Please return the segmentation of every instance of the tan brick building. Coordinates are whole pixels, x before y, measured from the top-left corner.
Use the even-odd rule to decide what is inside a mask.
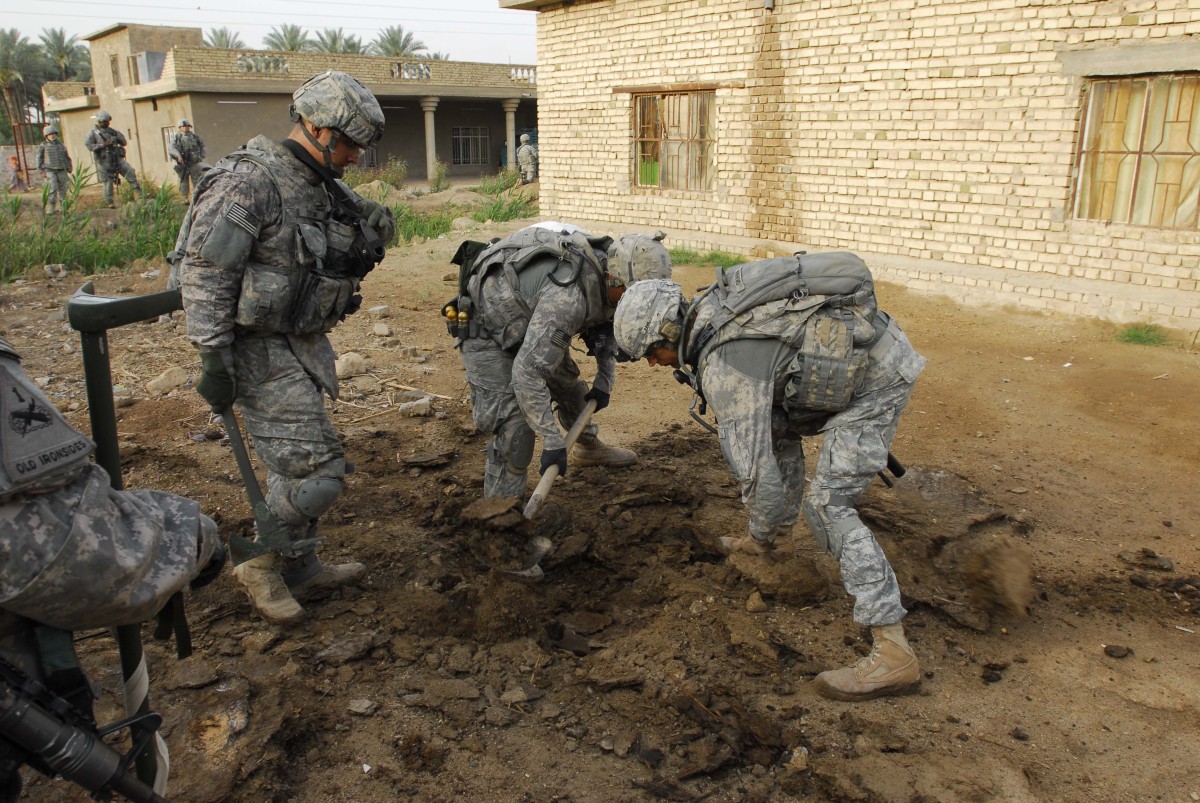
[[[211,162],[260,133],[281,139],[291,128],[288,112],[292,93],[305,79],[330,68],[344,71],[364,82],[379,98],[387,121],[385,136],[364,158],[381,163],[391,156],[405,159],[410,179],[427,179],[435,158],[447,164],[450,176],[478,176],[496,172],[502,162],[513,164],[518,133],[536,128],[536,69],[530,65],[506,65],[336,54],[217,49],[202,47],[202,30],[117,23],[86,37],[92,50],[93,84],[48,83],[43,90],[47,113],[58,115],[67,147],[75,159],[91,164],[83,142],[99,108],[109,111],[128,139],[127,158],[137,171],[161,182],[176,180],[167,155],[168,140],[180,118],[189,119],[203,139]]]
[[[668,229],[675,245],[761,255],[810,250],[854,249],[885,279],[974,302],[1003,303],[1122,321],[1150,321],[1192,331],[1200,328],[1200,227],[1197,222],[1200,158],[1200,5],[1186,0],[1075,2],[1071,0],[823,0],[599,0],[499,0],[502,7],[537,10],[542,211],[551,217],[594,221],[604,231],[640,225]]]

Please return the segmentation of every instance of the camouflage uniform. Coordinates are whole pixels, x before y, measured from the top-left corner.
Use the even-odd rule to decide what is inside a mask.
[[[36,168],[46,176],[48,189],[47,208],[53,213],[61,202],[65,202],[70,184],[70,175],[73,165],[64,143],[57,137],[52,140],[47,138],[39,145],[36,154]]]
[[[95,446],[66,422],[53,405],[25,375],[11,346],[0,338],[0,426],[0,578],[0,606],[9,613],[62,629],[82,629],[140,623],[153,616],[173,594],[186,586],[213,556],[218,544],[216,524],[200,512],[197,502],[169,493],[145,490],[125,492],[114,490],[104,469],[88,460]]]
[[[595,272],[584,266],[577,281],[561,285],[551,279],[560,265],[554,258],[545,258],[530,265],[518,275],[520,300],[529,308],[528,326],[522,336],[507,331],[505,325],[513,293],[502,270],[492,272],[472,295],[476,319],[483,330],[482,336],[465,339],[462,346],[462,357],[471,389],[474,424],[478,430],[491,435],[485,463],[485,497],[522,497],[525,489],[527,467],[533,456],[534,435],[542,436],[544,450],[565,448],[565,435],[555,420],[554,405],[562,426],[568,430],[585,405],[588,384],[582,380],[569,348],[572,337],[611,320],[612,308],[605,298],[605,288]],[[595,355],[597,368],[593,388],[610,394],[615,376],[615,355],[608,349]],[[599,427],[591,421],[580,436],[581,442],[595,441]],[[501,249],[523,233],[519,232],[490,246],[489,250]],[[487,259],[487,250],[476,258],[477,265]],[[575,235],[584,247],[591,248],[581,234]],[[597,259],[606,260],[606,255],[593,253]]]
[[[339,397],[333,349],[326,334],[344,315],[359,281],[348,277],[323,279],[314,286],[317,265],[333,261],[330,194],[318,176],[283,146],[261,136],[248,143],[245,151],[223,160],[199,182],[186,224],[189,228],[180,274],[189,339],[201,350],[230,349],[236,369],[237,406],[253,439],[255,451],[268,469],[268,507],[291,531],[292,540],[303,539],[317,521],[297,500],[308,480],[328,479],[340,484],[348,469],[343,448],[328,418],[322,394]],[[295,331],[298,311],[333,295],[344,304],[322,310],[324,316],[305,331]],[[246,234],[245,224],[258,229],[252,238]],[[243,152],[255,159],[235,158]],[[391,229],[382,233],[390,241]]]
[[[171,137],[168,154],[177,164],[176,172],[178,173],[180,192],[184,199],[189,199],[192,188],[198,185],[203,172],[201,164],[206,153],[203,141],[194,131],[182,132],[177,130]]]
[[[749,534],[758,542],[772,541],[777,533],[789,533],[802,510],[821,546],[839,560],[844,587],[855,599],[854,618],[860,624],[872,626],[898,623],[905,614],[896,577],[878,543],[855,509],[856,500],[886,465],[888,450],[925,359],[912,348],[903,332],[894,324],[885,349],[873,350],[864,383],[847,409],[833,414],[818,428],[823,439],[813,480],[805,495],[802,436],[813,433],[811,416],[788,411],[782,406],[783,390],[796,350],[774,339],[735,339],[716,347],[702,357],[697,370],[707,401],[718,421],[722,452],[742,487],[742,498],[750,512]]]
[[[535,145],[529,144],[529,135],[521,135],[521,143],[516,152],[516,159],[523,183],[530,183],[537,180],[538,168],[538,150]]]
[[[92,151],[98,175],[102,183],[105,201],[111,206],[114,202],[113,189],[115,178],[118,174],[124,177],[139,197],[145,197],[137,179],[136,173],[125,157],[126,138],[118,129],[110,127],[106,128],[97,125],[90,130],[83,144]]]

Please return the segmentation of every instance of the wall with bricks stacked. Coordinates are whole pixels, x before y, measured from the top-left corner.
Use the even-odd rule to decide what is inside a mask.
[[[1189,330],[1200,328],[1200,234],[1071,220],[1071,175],[1084,80],[1063,70],[1063,53],[1105,49],[1117,60],[1160,41],[1200,43],[1200,8],[1186,0],[1134,3],[1054,2],[1039,0],[778,2],[771,12],[760,2],[625,0],[575,4],[538,12],[541,205],[547,217],[669,229],[674,245],[731,249],[758,257],[797,249],[854,249],[863,255],[881,278],[970,302],[1002,303],[1122,321],[1152,321]],[[699,83],[717,85],[717,172],[713,192],[643,190],[633,186],[631,143],[632,96],[619,88]]]

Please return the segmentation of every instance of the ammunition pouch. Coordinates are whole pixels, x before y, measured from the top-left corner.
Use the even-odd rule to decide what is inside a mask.
[[[855,327],[855,314],[848,308],[823,308],[808,318],[803,325],[798,351],[787,370],[790,378],[784,388],[784,407],[791,413],[839,412],[846,409],[865,380],[869,356],[868,348],[856,346],[856,340],[872,341],[876,334],[870,325]]]
[[[293,299],[300,295],[297,291],[297,272],[293,269],[276,269],[263,265],[247,265],[243,275],[241,293],[238,300],[235,322],[239,325],[252,330],[272,332],[290,332],[290,314],[293,304]]]
[[[290,332],[298,334],[318,334],[328,332],[347,315],[351,314],[361,306],[362,297],[356,294],[357,281],[351,278],[325,273],[311,272],[303,280],[293,304]]]
[[[328,272],[360,280],[376,267],[384,258],[386,245],[381,236],[362,219],[358,218],[350,224],[336,219],[328,221],[326,227],[327,248],[325,269]]]

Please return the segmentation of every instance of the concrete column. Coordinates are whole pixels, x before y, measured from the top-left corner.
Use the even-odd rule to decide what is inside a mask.
[[[519,105],[521,99],[504,99],[501,104],[505,113],[507,155],[506,162],[509,168],[516,168],[516,149],[515,112]]]
[[[438,97],[425,97],[420,99],[420,104],[424,114],[427,179],[432,181],[436,169],[435,164],[437,159],[435,133],[435,118],[434,113],[440,100]]]

